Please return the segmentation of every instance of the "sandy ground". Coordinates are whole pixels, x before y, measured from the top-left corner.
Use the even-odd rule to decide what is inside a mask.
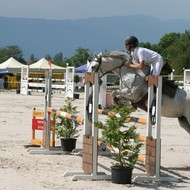
[[[99,180],[101,181],[86,181],[80,180],[72,182],[71,177],[64,177],[63,173],[67,171],[82,171],[82,159],[80,156],[72,155],[58,155],[30,154],[24,146],[30,144],[32,132],[31,133],[32,111],[33,107],[43,111],[44,109],[44,95],[39,93],[33,93],[27,96],[16,94],[15,91],[1,91],[0,94],[0,172],[0,190],[60,190],[64,189],[71,190],[88,190],[92,189],[97,190],[103,189],[108,190],[124,189],[128,188],[137,190],[152,189],[190,189],[190,150],[189,146],[190,142],[190,136],[183,129],[179,127],[177,119],[162,118],[161,133],[162,144],[161,169],[161,173],[166,174],[170,174],[176,178],[180,178],[178,182],[141,182],[135,183],[129,186],[125,185],[120,185],[114,184],[109,181]],[[52,107],[58,109],[64,104],[64,94],[53,94],[52,103]],[[111,159],[104,156],[99,156],[99,162],[106,168],[99,167],[100,172],[104,170],[109,173],[110,169],[109,168]],[[75,103],[82,116],[83,116],[84,93],[80,93],[80,99],[75,101]],[[147,118],[145,112],[138,110],[132,115],[143,118]],[[82,148],[82,130],[77,142],[77,148]],[[138,131],[146,134],[146,129],[142,126],[138,125]],[[134,172],[139,172],[138,168],[143,166],[137,164],[137,168],[134,169]],[[59,140],[57,139],[55,144],[59,146]],[[41,132],[38,131],[39,138],[41,138]]]

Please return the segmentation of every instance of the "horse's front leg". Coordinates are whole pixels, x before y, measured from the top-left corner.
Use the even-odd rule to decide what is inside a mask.
[[[130,101],[129,100],[126,95],[127,94],[126,91],[127,90],[121,89],[117,90],[112,91],[112,95],[113,99],[114,102],[121,107],[125,105],[126,101]]]
[[[122,88],[124,89],[119,89],[112,92],[112,96],[114,97],[118,97],[123,98],[129,101],[133,101],[135,97],[134,98],[134,93],[131,89],[127,88]]]

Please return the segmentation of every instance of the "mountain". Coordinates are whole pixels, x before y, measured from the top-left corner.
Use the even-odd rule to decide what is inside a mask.
[[[190,29],[190,20],[163,20],[149,16],[135,15],[133,16],[122,16],[90,18],[77,20],[54,20],[36,19],[14,18],[0,17],[0,47],[4,47],[8,45],[18,45],[24,53],[24,57],[27,61],[32,53],[38,58],[41,58],[48,54],[52,56],[58,53],[62,52],[64,57],[69,57],[74,55],[76,49],[80,47],[90,49],[90,52],[98,52],[106,50],[124,50],[124,39],[130,35],[136,35],[139,39],[140,42],[158,43],[161,37],[165,34],[173,32],[180,32],[182,33]]]

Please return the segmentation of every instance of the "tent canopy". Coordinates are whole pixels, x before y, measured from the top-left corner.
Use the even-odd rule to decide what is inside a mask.
[[[75,73],[83,73],[87,72],[89,67],[91,63],[91,61],[90,63],[87,59],[87,64],[85,64],[76,68],[75,69]]]
[[[9,69],[9,71],[17,71],[18,72],[19,71],[20,72],[22,67],[26,67],[27,66],[19,62],[12,57],[10,58],[6,61],[0,64],[0,69]]]
[[[14,73],[7,70],[1,70],[0,72],[0,76],[8,75],[9,76],[14,76]]]
[[[29,67],[30,70],[33,71],[40,71],[48,69],[52,69],[54,71],[61,72],[59,71],[64,72],[62,71],[66,69],[66,68],[58,66],[52,63],[50,65],[49,62],[44,58],[41,59],[35,63],[31,64]]]
[[[76,68],[75,69],[75,73],[83,73],[87,72],[87,64],[80,66]]]

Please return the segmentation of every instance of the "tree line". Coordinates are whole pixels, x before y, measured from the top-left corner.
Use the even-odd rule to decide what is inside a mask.
[[[175,74],[181,74],[183,73],[183,69],[187,69],[190,68],[190,30],[186,30],[184,33],[180,33],[174,32],[163,35],[160,40],[159,43],[155,44],[151,44],[150,42],[141,42],[140,41],[139,46],[145,47],[153,50],[161,54],[165,62],[167,62],[171,67],[171,68],[175,70]],[[75,54],[69,58],[63,58],[63,53],[61,52],[58,53],[53,56],[47,55],[46,54],[44,58],[48,60],[50,60],[55,64],[59,66],[66,67],[69,62],[69,66],[73,66],[77,67],[83,65],[88,61],[86,60],[91,60],[93,57],[93,53],[90,52],[90,50],[85,48],[80,47],[75,50]],[[39,59],[34,57],[36,56],[33,54],[30,55],[30,60],[28,61],[25,60],[23,54],[22,50],[16,45],[11,45],[13,46],[8,46],[0,48],[0,63],[1,63],[12,57],[24,64],[34,63],[35,62]]]

